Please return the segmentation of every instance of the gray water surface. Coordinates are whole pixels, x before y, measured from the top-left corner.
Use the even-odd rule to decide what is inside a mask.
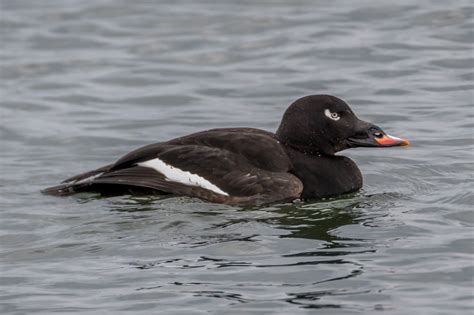
[[[473,149],[474,9],[471,1],[84,1],[62,0],[52,1],[0,0],[1,119],[0,244],[0,313],[5,314],[224,314],[472,314],[473,304]],[[38,191],[77,173],[108,164],[136,147],[215,127],[244,126],[275,130],[287,105],[303,95],[327,93],[344,98],[361,118],[374,122],[393,135],[410,138],[412,146],[404,148],[350,150],[344,153],[356,161],[364,174],[365,184],[361,193],[332,200],[249,208],[211,204],[190,198],[124,197],[104,198],[92,195],[57,198],[41,195]]]

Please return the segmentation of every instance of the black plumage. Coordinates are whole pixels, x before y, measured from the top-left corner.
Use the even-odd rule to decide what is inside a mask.
[[[285,113],[276,134],[262,130],[249,128],[227,128],[207,130],[164,142],[152,144],[138,149],[127,154],[114,163],[67,179],[60,185],[45,189],[43,193],[61,196],[82,192],[94,191],[106,194],[139,193],[164,193],[201,198],[213,202],[232,204],[259,204],[303,198],[316,198],[327,197],[356,191],[362,187],[362,175],[354,162],[346,157],[334,155],[337,151],[356,146],[383,146],[406,145],[407,141],[386,135],[379,127],[359,120],[345,102],[333,96],[315,95],[301,98],[292,104]],[[159,168],[151,167],[150,161],[158,161],[159,165],[165,165],[169,172],[181,174],[175,178]]]

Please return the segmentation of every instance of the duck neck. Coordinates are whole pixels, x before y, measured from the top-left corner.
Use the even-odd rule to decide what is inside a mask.
[[[285,146],[302,153],[306,155],[321,156],[334,156],[335,151],[328,147],[326,148],[315,143],[317,142],[310,139],[304,143],[303,143],[282,137],[277,133],[275,136],[276,139]]]

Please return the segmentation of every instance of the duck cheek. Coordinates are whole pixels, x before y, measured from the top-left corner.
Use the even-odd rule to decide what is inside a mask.
[[[344,138],[337,138],[330,142],[333,148],[334,152],[337,152],[350,148],[350,147],[347,141],[344,140]]]

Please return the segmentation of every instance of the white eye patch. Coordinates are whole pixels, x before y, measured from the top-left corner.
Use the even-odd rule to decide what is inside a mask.
[[[331,119],[336,121],[340,119],[340,115],[336,112],[332,113],[329,109],[325,109],[325,112],[324,112],[327,117]]]

